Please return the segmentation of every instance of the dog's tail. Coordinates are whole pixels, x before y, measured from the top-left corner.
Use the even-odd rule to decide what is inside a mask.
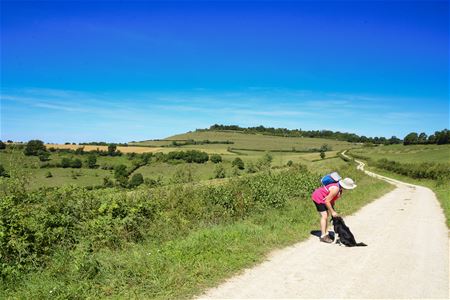
[[[364,243],[360,242],[361,243],[356,243],[356,246],[368,246]]]

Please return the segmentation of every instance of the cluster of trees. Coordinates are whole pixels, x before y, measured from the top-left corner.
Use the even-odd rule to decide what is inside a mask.
[[[174,146],[174,147],[190,145],[195,145],[214,144],[234,144],[234,142],[232,141],[227,140],[225,141],[212,141],[208,140],[196,141],[192,139],[187,139],[189,140],[173,140],[171,144],[168,146]]]
[[[308,130],[280,128],[266,127],[262,126],[244,128],[236,125],[222,125],[216,124],[207,129],[197,129],[197,131],[216,131],[220,130],[235,131],[246,133],[255,134],[255,133],[289,137],[300,137],[325,138],[351,142],[382,144],[388,145],[393,144],[398,144],[403,143],[401,139],[395,136],[389,138],[383,137],[367,137],[363,135],[362,136],[352,133],[343,133],[338,131],[324,130]],[[419,134],[413,132],[409,134],[404,138],[403,142],[405,145],[418,144],[446,144],[450,143],[450,134],[448,128],[441,131],[437,131],[433,134],[429,136],[423,132]]]
[[[158,152],[158,157],[160,157],[159,159],[163,161],[176,160],[182,160],[188,163],[204,163],[208,161],[209,157],[207,153],[202,151],[194,150],[189,150],[187,151],[173,151],[166,154],[161,153],[160,155]]]
[[[450,131],[447,129],[445,129],[441,131],[435,131],[435,133],[428,136],[427,135],[427,134],[423,132],[419,134],[415,132],[410,133],[404,138],[403,143],[404,145],[427,144],[449,144],[450,142]]]
[[[363,143],[386,144],[395,144],[402,143],[400,139],[394,136],[390,138],[380,137],[373,137],[359,136],[353,133],[343,133],[338,131],[324,130],[309,130],[280,128],[266,127],[262,126],[244,128],[236,125],[222,125],[216,124],[207,129],[197,129],[197,131],[211,131],[224,130],[239,131],[245,133],[256,134],[254,133],[288,137],[301,137],[322,138],[333,139],[342,141]]]

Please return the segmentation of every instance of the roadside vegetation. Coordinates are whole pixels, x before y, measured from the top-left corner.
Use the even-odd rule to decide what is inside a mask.
[[[429,144],[425,145],[411,144],[406,145],[401,145],[377,147],[369,147],[351,150],[348,154],[355,158],[365,161],[372,170],[381,174],[418,185],[423,185],[432,189],[435,193],[444,211],[446,218],[448,227],[450,228],[450,196],[447,189],[450,185],[450,145],[446,144],[438,145]]]
[[[313,189],[319,185],[320,174],[312,173],[303,165],[293,164],[288,168],[262,171],[256,174],[227,179],[219,183],[207,185],[196,185],[192,183],[180,183],[151,189],[143,188],[131,192],[114,188],[102,191],[92,191],[78,187],[68,187],[30,192],[23,189],[22,177],[2,181],[2,204],[0,208],[2,273],[1,272],[3,297],[34,298],[138,297],[151,298],[182,298],[192,296],[244,267],[249,266],[261,260],[268,251],[308,237],[310,231],[317,228],[317,216],[309,197]],[[346,195],[339,208],[340,213],[348,215],[393,187],[387,184],[370,178],[355,170],[353,166],[344,164],[337,171],[355,178],[361,188]]]

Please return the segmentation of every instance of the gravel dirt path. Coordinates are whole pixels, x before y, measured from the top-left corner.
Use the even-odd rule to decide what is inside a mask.
[[[366,171],[369,175],[379,177],[396,185],[396,189],[364,207],[354,215],[344,218],[347,224],[355,235],[357,241],[366,243],[369,247],[343,247],[333,244],[320,243],[315,236],[287,248],[270,253],[266,261],[228,280],[221,285],[206,292],[198,299],[248,299],[252,298],[267,299],[298,298],[438,298],[449,299],[449,240],[443,212],[433,192],[427,188],[405,183]],[[358,168],[363,170],[364,164],[359,162]]]

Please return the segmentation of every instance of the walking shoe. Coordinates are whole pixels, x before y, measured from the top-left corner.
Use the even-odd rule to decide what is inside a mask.
[[[326,235],[322,237],[321,236],[320,241],[323,242],[328,243],[332,243],[333,241],[330,237],[329,235]]]

